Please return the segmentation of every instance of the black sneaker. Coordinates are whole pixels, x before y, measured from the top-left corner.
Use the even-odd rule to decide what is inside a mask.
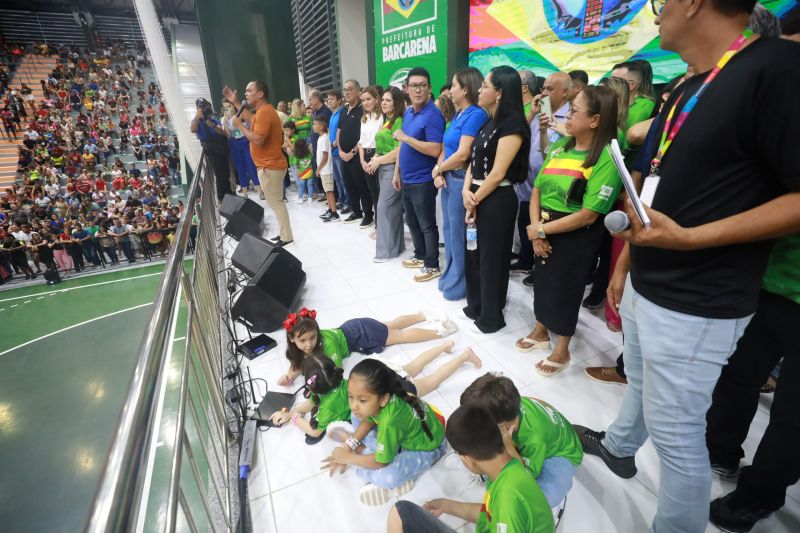
[[[337,204],[337,210],[340,214],[344,215],[349,214],[352,212],[352,208],[348,206],[344,206],[340,208],[339,208]]]
[[[327,201],[327,199],[325,195],[321,195],[317,200],[318,203],[322,203]]]
[[[605,294],[597,294],[593,291],[583,299],[582,304],[583,307],[591,309],[601,308],[605,299]]]
[[[339,221],[340,219],[338,213],[329,212],[327,216],[321,220],[323,220],[323,222],[328,222]]]
[[[532,287],[533,287],[534,283],[534,275],[535,274],[531,273],[522,280],[522,282],[525,286]]]
[[[359,229],[365,229],[370,227],[374,225],[374,221],[372,216],[365,216],[359,226]]]
[[[349,217],[342,222],[349,224],[350,223],[358,222],[357,221],[363,218],[363,215],[355,213],[351,213]]]
[[[709,521],[724,532],[741,533],[749,532],[759,522],[768,518],[772,515],[772,511],[766,509],[758,502],[749,500],[738,495],[736,490],[711,502]]]
[[[279,237],[277,240],[273,241],[274,246],[279,247],[284,247],[289,245],[293,243],[293,239],[292,241],[282,241]]]
[[[331,212],[330,208],[329,210],[328,208],[326,211],[319,215],[319,219],[320,218],[324,220]]]
[[[572,425],[578,435],[582,444],[584,452],[590,455],[594,455],[601,458],[612,472],[623,479],[629,479],[635,476],[637,472],[634,457],[619,457],[612,455],[602,443],[602,441],[605,436],[605,432],[597,432],[583,426]]]
[[[337,202],[336,205],[337,211],[342,211],[345,207],[343,203],[339,202]]]

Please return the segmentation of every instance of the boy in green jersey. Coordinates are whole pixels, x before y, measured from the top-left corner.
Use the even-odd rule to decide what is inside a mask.
[[[388,533],[399,533],[412,531],[416,533],[450,533],[455,531],[436,518],[443,514],[450,514],[476,524],[476,533],[551,533],[556,531],[549,506],[531,471],[508,453],[501,432],[489,410],[482,406],[467,405],[457,408],[447,422],[446,437],[466,468],[475,474],[489,477],[482,503],[470,503],[444,499],[436,499],[429,501],[422,507],[407,501],[399,501],[389,513],[387,527]]]
[[[571,487],[576,468],[582,462],[583,450],[579,438],[569,421],[559,412],[544,401],[526,397],[522,398],[513,382],[507,377],[488,373],[473,382],[462,394],[460,399],[461,405],[483,405],[493,414],[509,454],[523,462],[530,468],[551,507],[560,506],[553,512],[558,513]]]

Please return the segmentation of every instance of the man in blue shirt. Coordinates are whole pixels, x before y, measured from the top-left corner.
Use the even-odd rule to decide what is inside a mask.
[[[401,143],[393,183],[395,189],[400,190],[402,181],[404,211],[414,246],[414,254],[402,264],[408,268],[421,268],[420,272],[414,277],[415,281],[423,282],[440,277],[438,242],[438,230],[436,222],[436,198],[437,190],[433,183],[432,172],[441,151],[445,124],[444,117],[432,101],[430,75],[425,68],[415,67],[409,73],[407,79],[408,92],[412,105],[405,110],[402,128],[394,133],[394,138]]]
[[[331,116],[329,122],[329,135],[331,147],[331,156],[333,172],[337,195],[337,211],[342,214],[346,214],[350,213],[350,200],[345,186],[342,168],[342,161],[339,155],[337,133],[341,111],[342,95],[340,91],[336,90],[332,90],[327,93],[326,100],[326,104],[331,112]]]

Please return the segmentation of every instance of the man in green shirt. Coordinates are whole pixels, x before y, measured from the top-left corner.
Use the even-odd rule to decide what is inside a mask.
[[[537,111],[537,109],[533,107],[533,101],[536,94],[536,76],[531,70],[521,70],[519,73],[521,80],[522,97],[523,105],[526,121],[530,124]]]
[[[758,522],[784,506],[787,488],[800,479],[800,458],[795,450],[800,436],[796,410],[800,402],[800,266],[800,233],[776,240],[763,280],[757,310],[723,370],[713,394],[711,407],[707,415],[707,443],[712,470],[721,476],[732,477],[739,473],[736,489],[711,503],[710,521],[722,529],[733,531],[749,531]],[[781,357],[783,359],[772,405],[769,422],[750,466],[739,469],[740,460],[744,455],[741,445],[747,435],[759,402],[760,389]]]
[[[388,533],[401,533],[408,530],[417,533],[450,533],[454,531],[436,518],[443,514],[453,515],[476,524],[476,533],[551,533],[555,531],[553,518],[546,500],[531,471],[510,455],[506,449],[501,432],[489,410],[481,406],[460,406],[449,418],[446,433],[448,441],[459,455],[464,466],[472,473],[489,477],[482,503],[470,503],[444,499],[436,499],[429,501],[422,507],[407,501],[399,501],[389,513],[387,527]]]
[[[655,101],[652,93],[652,70],[645,72],[646,69],[637,61],[631,61],[615,65],[612,71],[612,76],[626,80],[630,89],[628,117],[626,131],[633,125],[648,119],[652,113],[655,107]]]
[[[461,394],[460,405],[481,405],[487,408],[494,418],[501,432],[508,453],[523,462],[531,470],[555,514],[559,513],[567,494],[571,488],[574,475],[583,458],[583,450],[578,436],[571,424],[562,414],[544,401],[526,397],[522,398],[513,382],[505,376],[488,373],[476,380]]]

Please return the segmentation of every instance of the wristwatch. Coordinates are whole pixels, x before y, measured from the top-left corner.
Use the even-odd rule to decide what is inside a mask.
[[[544,223],[540,224],[538,229],[537,232],[537,237],[541,239],[545,239],[547,236],[544,230],[543,224]]]

